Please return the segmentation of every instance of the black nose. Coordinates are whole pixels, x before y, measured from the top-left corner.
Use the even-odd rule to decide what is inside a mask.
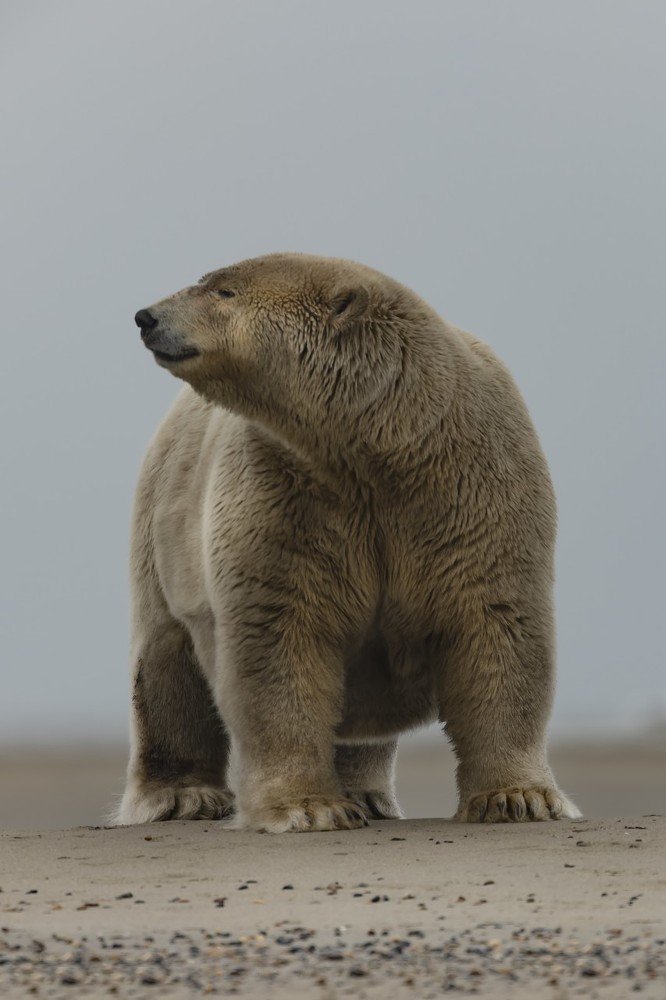
[[[140,309],[135,315],[135,323],[140,328],[142,337],[144,336],[157,325],[158,321],[147,309]]]

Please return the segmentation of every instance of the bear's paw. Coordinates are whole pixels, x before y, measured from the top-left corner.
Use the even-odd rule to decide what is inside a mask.
[[[576,806],[561,791],[553,787],[535,786],[533,787],[515,787],[496,789],[477,793],[461,804],[454,818],[461,822],[519,822],[566,818],[571,819],[580,819],[582,815]]]

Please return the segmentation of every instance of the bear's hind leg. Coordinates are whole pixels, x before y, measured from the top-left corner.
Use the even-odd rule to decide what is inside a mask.
[[[396,798],[394,783],[396,757],[398,744],[397,739],[380,743],[364,744],[337,744],[336,749],[335,766],[343,789],[348,798],[360,805],[366,813],[369,819],[400,819],[404,816]]]
[[[233,812],[233,798],[226,785],[228,738],[194,653],[189,635],[176,621],[164,619],[151,633],[151,638],[140,642],[135,656],[132,701],[132,747],[125,792],[114,818],[118,824],[126,825],[173,819],[220,819]]]

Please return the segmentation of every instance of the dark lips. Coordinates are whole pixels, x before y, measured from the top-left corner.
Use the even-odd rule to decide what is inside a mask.
[[[179,354],[170,354],[153,349],[153,353],[156,359],[156,360],[171,363],[175,363],[183,361],[187,359],[195,357],[199,355],[199,351],[195,349],[191,349],[184,351]]]

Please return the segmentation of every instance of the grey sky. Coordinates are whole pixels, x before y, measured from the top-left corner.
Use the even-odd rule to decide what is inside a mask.
[[[179,386],[141,350],[133,311],[218,266],[259,253],[285,249],[353,257],[398,277],[426,297],[446,318],[487,340],[511,367],[530,407],[555,478],[560,514],[558,565],[559,686],[553,728],[624,727],[666,708],[664,601],[665,418],[664,271],[666,256],[666,5],[658,2],[430,2],[383,0],[242,0],[4,2],[0,16],[0,268],[2,315],[2,672],[0,737],[122,735],[127,715],[127,531],[132,491],[144,447]]]

